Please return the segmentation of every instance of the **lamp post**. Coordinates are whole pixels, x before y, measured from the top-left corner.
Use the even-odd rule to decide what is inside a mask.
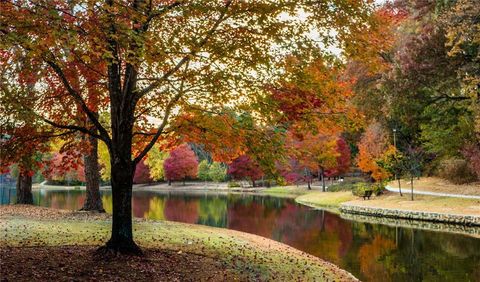
[[[394,145],[395,149],[397,149],[396,144],[396,131],[397,131],[395,127],[393,130],[393,137]]]
[[[399,189],[400,196],[404,196],[402,194],[401,187],[401,183],[400,178],[397,178],[397,173],[398,165],[396,165],[394,176],[394,180],[396,180],[398,181]],[[394,147],[397,152],[396,138],[396,134],[397,130],[395,127],[393,130],[393,135]]]

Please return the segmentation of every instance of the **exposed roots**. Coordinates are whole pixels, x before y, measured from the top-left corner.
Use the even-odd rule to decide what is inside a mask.
[[[111,239],[107,244],[103,246],[98,248],[94,253],[94,257],[100,259],[110,259],[119,257],[120,255],[135,256],[144,256],[144,254],[140,247],[132,241],[127,243],[112,242]]]

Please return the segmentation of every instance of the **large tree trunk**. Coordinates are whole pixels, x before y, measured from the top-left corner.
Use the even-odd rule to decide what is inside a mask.
[[[88,211],[92,211],[105,212],[103,206],[99,189],[100,183],[100,178],[98,158],[98,141],[95,137],[89,136],[87,137],[90,147],[90,151],[84,155],[86,186],[86,199],[83,206],[81,210]]]
[[[142,251],[135,243],[133,239],[132,224],[132,188],[135,169],[135,163],[132,159],[132,147],[134,116],[134,110],[135,106],[133,102],[123,100],[123,95],[120,90],[120,78],[118,75],[119,69],[118,65],[114,64],[109,67],[109,83],[111,102],[111,128],[112,134],[111,143],[109,149],[111,168],[112,206],[112,228],[111,237],[104,248],[109,251],[117,252],[127,254],[141,255]],[[133,91],[132,87],[127,93]]]
[[[17,197],[16,203],[19,204],[33,204],[32,185],[32,175],[27,172],[22,172],[20,169],[19,175],[17,179],[16,192],[16,199]]]
[[[107,243],[107,248],[121,253],[132,254],[141,254],[141,250],[135,243],[133,240],[132,225],[132,210],[131,203],[134,168],[131,160],[117,158],[117,161],[112,161],[111,179],[113,206],[112,231],[110,240]]]

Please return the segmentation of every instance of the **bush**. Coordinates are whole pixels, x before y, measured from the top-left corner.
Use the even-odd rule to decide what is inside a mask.
[[[279,186],[286,186],[288,184],[286,180],[284,180],[286,179],[282,177],[278,177],[276,181],[276,185]]]
[[[228,182],[228,187],[230,188],[241,187],[241,185],[237,182],[233,181],[229,181],[231,182]]]
[[[222,164],[218,162],[214,162],[214,163],[210,165],[208,172],[208,178],[216,182],[222,182],[225,180],[226,176],[226,169]]]
[[[356,185],[350,182],[347,183],[343,182],[344,183],[340,183],[332,185],[328,187],[328,192],[332,192],[347,191],[352,191],[354,188],[355,186]]]
[[[353,195],[358,196],[360,196],[359,197],[364,195],[365,191],[372,191],[373,189],[370,184],[366,183],[359,183],[355,184],[353,189],[352,190]]]
[[[385,189],[385,183],[383,182],[378,182],[372,185],[371,184],[371,188],[373,192],[376,196],[383,194],[383,193]]]
[[[441,162],[440,166],[439,175],[440,177],[450,181],[455,184],[462,184],[476,181],[476,176],[471,170],[466,160],[461,159],[457,158],[451,158],[453,159],[448,159]]]

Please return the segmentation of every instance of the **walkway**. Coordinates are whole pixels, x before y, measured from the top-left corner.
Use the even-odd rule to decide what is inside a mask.
[[[423,195],[427,195],[445,197],[465,198],[466,199],[479,199],[480,201],[480,196],[472,195],[453,194],[447,193],[442,193],[426,191],[422,191],[416,190],[414,188],[413,192],[414,194]],[[399,193],[399,189],[397,188],[393,188],[387,185],[386,190],[393,192]],[[402,188],[402,193],[409,194],[410,194],[411,190],[409,189]]]

